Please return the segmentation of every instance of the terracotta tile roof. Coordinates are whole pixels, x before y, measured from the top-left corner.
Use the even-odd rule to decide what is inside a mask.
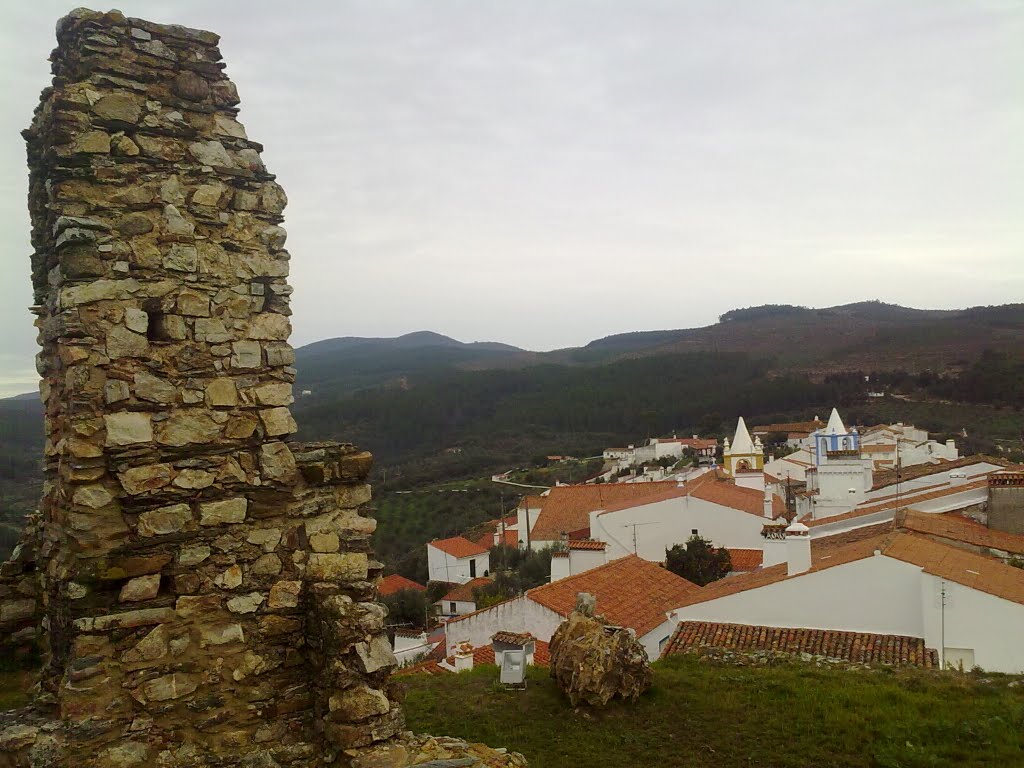
[[[685,621],[680,623],[663,652],[662,657],[683,653],[694,648],[716,648],[743,651],[769,651],[795,654],[804,653],[858,663],[897,665],[908,665],[929,668],[938,668],[937,651],[925,648],[923,639],[904,636],[799,628],[782,628],[736,624]]]
[[[457,536],[445,539],[432,541],[428,544],[456,558],[463,558],[470,557],[486,553],[489,550],[461,536]]]
[[[418,638],[424,635],[423,630],[412,628],[397,628],[394,630],[396,636],[401,636],[411,638]]]
[[[759,549],[748,549],[726,548],[729,554],[732,565],[732,569],[734,572],[755,570],[761,567],[763,560],[763,551]]]
[[[896,494],[893,488],[894,492],[890,494],[875,496],[872,497],[872,501],[876,503],[899,498],[905,499],[909,496],[937,489],[950,487],[950,482],[947,480],[924,486],[915,486],[909,494],[905,488],[901,494]]]
[[[1019,487],[1024,485],[1024,465],[1018,464],[1006,467],[1007,468],[994,471],[988,474],[989,486],[1006,486]]]
[[[418,674],[439,675],[449,672],[438,664],[438,660],[426,659],[415,664],[397,669],[393,673],[394,676],[402,676]]]
[[[877,504],[858,507],[847,513],[822,518],[803,521],[808,527],[812,528],[832,523],[854,519],[880,512],[897,509],[958,494],[972,490],[987,487],[987,477],[954,486],[946,486],[923,493],[912,493]]]
[[[918,566],[931,575],[946,579],[973,589],[1024,605],[1024,570],[1007,565],[998,560],[930,539],[918,534],[900,534],[883,550],[883,554]]]
[[[443,661],[450,666],[454,665],[454,656],[449,656],[436,659],[428,659],[414,665],[397,670],[394,675],[427,674],[435,675],[453,673],[452,669],[441,666],[439,662]],[[473,647],[473,657],[474,667],[481,665],[496,665],[496,657],[492,645]],[[534,666],[546,668],[550,666],[550,652],[548,643],[535,639],[533,662]]]
[[[864,526],[835,534],[811,539],[812,558],[818,557],[820,551],[861,541],[865,539],[878,537],[880,535],[892,532],[894,528],[894,521],[888,520],[874,525]]]
[[[801,422],[782,423],[754,426],[751,431],[754,433],[768,433],[779,432],[792,433],[794,432],[808,434],[826,426],[825,422],[818,420],[811,420],[813,421]]]
[[[927,573],[1017,603],[1024,604],[1024,570],[1007,565],[997,559],[972,552],[946,542],[935,541],[923,535],[901,530],[892,530],[889,522],[890,532],[831,546],[824,542],[815,547],[812,539],[812,568],[806,573],[812,573],[872,556],[878,551],[885,556],[918,566]],[[785,562],[764,569],[713,582],[688,594],[677,607],[684,607],[739,593],[803,575],[788,576]]]
[[[476,578],[457,586],[442,597],[438,602],[475,602],[474,589],[478,589],[491,584],[492,580],[488,578]]]
[[[636,499],[629,499],[613,504],[609,504],[603,508],[601,513],[614,512],[626,509],[630,509],[686,496],[688,493],[688,489],[679,486],[673,482],[674,487],[668,488],[664,488],[660,490]],[[643,483],[637,485],[652,485],[649,483]],[[699,482],[699,478],[692,482]]]
[[[530,632],[519,633],[508,631],[498,631],[492,637],[492,642],[496,642],[517,645],[523,645],[532,640],[536,640]]]
[[[493,539],[494,539],[494,535],[493,531],[487,531],[477,536],[473,536],[471,540],[475,545],[489,550],[494,544]]]
[[[425,591],[426,587],[416,582],[406,578],[398,574],[391,574],[384,577],[378,586],[378,591],[381,596],[391,595],[403,590],[408,590]]]
[[[569,550],[596,551],[602,551],[606,549],[607,545],[605,542],[592,540],[570,540],[567,544]]]
[[[672,443],[677,444],[696,450],[701,450],[711,448],[716,448],[718,444],[717,438],[694,438],[658,438],[658,444],[668,444]]]
[[[669,482],[599,484],[558,486],[551,489],[546,496],[541,497],[541,510],[533,529],[530,533],[531,540],[544,541],[557,541],[562,532],[589,529],[589,512],[606,509],[612,505],[653,495],[677,486],[674,480]]]
[[[518,547],[519,541],[519,532],[516,530],[506,530],[504,536],[504,546]]]
[[[756,489],[740,486],[728,481],[719,480],[715,482],[707,482],[691,489],[690,496],[717,504],[750,513],[762,518],[764,509],[764,493]],[[785,502],[776,494],[772,495],[772,508],[773,516],[777,517],[786,511]]]
[[[541,508],[547,497],[540,495],[526,495],[520,500],[519,508],[524,509],[536,509]]]
[[[578,592],[585,592],[595,595],[597,602],[597,612],[612,624],[633,628],[640,637],[664,622],[666,612],[677,606],[691,593],[700,590],[696,585],[655,564],[632,554],[604,565],[528,591],[526,595],[529,599],[563,616],[567,616],[574,609]]]
[[[863,453],[891,453],[896,451],[896,444],[874,444],[864,445],[862,444],[859,449]]]
[[[603,514],[689,496],[763,517],[763,491],[738,485],[730,478],[707,472],[683,485],[665,489],[658,493],[608,506],[600,513]],[[779,495],[773,494],[773,515],[777,517],[785,512],[785,503]]]
[[[923,464],[900,468],[899,478],[902,483],[916,478],[982,463],[997,465],[1001,467],[1010,466],[1010,462],[1004,459],[979,454],[968,457],[964,457],[953,461],[941,461],[936,464]],[[896,470],[875,473],[873,490],[897,483],[896,482]]]
[[[954,513],[930,514],[911,509],[898,516],[896,522],[899,527],[922,534],[958,541],[980,547],[1006,552],[1012,554],[1024,554],[1024,535],[1017,534],[991,529],[982,524]]]

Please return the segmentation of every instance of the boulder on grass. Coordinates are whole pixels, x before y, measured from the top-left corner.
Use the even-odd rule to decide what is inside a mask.
[[[652,674],[646,652],[631,629],[608,626],[599,620],[577,609],[557,629],[550,642],[550,673],[575,707],[580,702],[595,706],[603,706],[616,697],[634,702],[652,683]]]

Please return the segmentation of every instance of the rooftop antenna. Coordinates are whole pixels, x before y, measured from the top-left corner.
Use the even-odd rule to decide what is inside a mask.
[[[640,526],[651,525],[657,523],[653,522],[641,523],[637,523],[627,524],[627,527],[632,527],[633,531],[633,537],[634,555],[638,555],[637,538],[636,528]]]

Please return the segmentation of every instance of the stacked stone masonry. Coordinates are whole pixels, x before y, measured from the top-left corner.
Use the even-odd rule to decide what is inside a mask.
[[[54,77],[27,131],[38,359],[46,417],[45,482],[40,508],[13,559],[0,570],[0,629],[9,648],[35,640],[42,646],[44,664],[33,707],[0,723],[0,766],[323,766],[375,760],[364,753],[378,744],[389,754],[419,754],[398,746],[405,722],[387,679],[396,662],[383,633],[385,610],[375,599],[380,567],[371,557],[369,454],[342,444],[300,445],[290,440],[294,353],[290,345],[289,256],[281,223],[286,197],[237,118],[238,94],[227,77],[213,33],[78,9],[57,24],[58,46],[51,57]],[[485,749],[489,766],[513,759]]]

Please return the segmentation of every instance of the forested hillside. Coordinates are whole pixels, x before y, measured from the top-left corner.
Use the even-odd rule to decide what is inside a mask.
[[[833,405],[843,407],[853,424],[906,419],[937,432],[956,433],[967,449],[994,451],[1019,447],[1024,424],[1024,305],[927,312],[871,302],[823,310],[777,305],[729,311],[717,325],[695,330],[644,332],[600,339],[580,349],[538,354],[495,343],[467,344],[427,331],[392,339],[339,338],[297,349],[298,380],[294,412],[300,427],[299,439],[328,439],[354,442],[376,454],[375,483],[387,479],[390,490],[462,478],[481,477],[549,453],[591,456],[605,447],[673,432],[725,436],[740,415],[761,423],[822,415]],[[11,544],[22,515],[36,505],[41,483],[42,413],[37,399],[0,400],[0,553]],[[930,358],[947,361],[936,368],[921,364]],[[865,398],[869,389],[889,394],[884,398]],[[399,540],[402,523],[397,522],[392,531]]]

